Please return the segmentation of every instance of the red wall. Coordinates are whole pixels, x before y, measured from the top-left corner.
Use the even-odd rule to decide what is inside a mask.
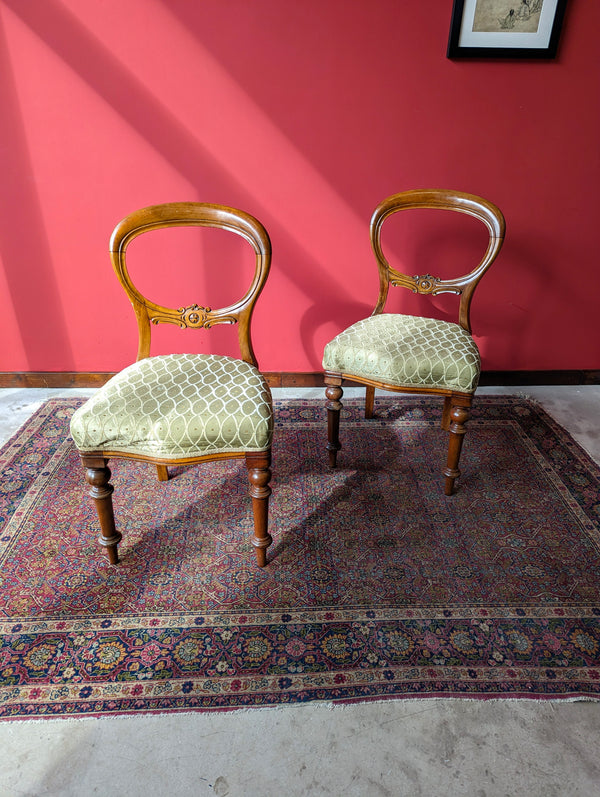
[[[371,311],[378,283],[368,241],[368,222],[375,205],[386,195],[409,188],[445,187],[478,193],[497,203],[505,213],[508,233],[504,250],[478,290],[472,319],[486,369],[600,368],[597,248],[599,164],[600,3],[570,0],[557,59],[549,62],[448,60],[445,56],[452,1],[404,2],[397,0],[228,0],[224,2],[165,0],[0,0],[0,236],[1,256],[0,371],[111,371],[133,361],[136,349],[133,313],[113,274],[107,255],[108,238],[117,221],[135,208],[164,201],[199,200],[239,206],[261,219],[271,234],[274,254],[271,278],[255,315],[255,347],[263,370],[318,370],[324,342],[341,328]],[[228,285],[224,270],[201,276],[193,269],[181,278],[196,287]],[[392,309],[420,307],[408,293]],[[193,331],[184,335],[183,349],[196,348]],[[198,251],[203,264],[213,249],[211,242]],[[151,252],[148,279],[159,274]]]

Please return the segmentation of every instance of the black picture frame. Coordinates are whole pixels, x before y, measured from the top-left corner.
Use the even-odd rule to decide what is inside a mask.
[[[482,0],[454,0],[447,52],[447,58],[515,58],[526,59],[531,58],[550,59],[555,58],[566,8],[568,0],[515,0],[504,2],[498,0],[497,5],[501,13],[507,9],[506,14],[497,18],[497,30],[493,22],[493,30],[475,30],[474,20],[476,14],[480,13]],[[528,19],[526,6],[534,6],[539,2],[539,6],[529,17],[539,12],[538,29],[534,32],[520,32],[518,26],[524,27]]]

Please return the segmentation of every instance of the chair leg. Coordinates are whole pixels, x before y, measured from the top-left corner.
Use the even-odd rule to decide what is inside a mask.
[[[90,487],[89,495],[94,499],[99,519],[101,529],[100,544],[106,548],[109,562],[116,565],[119,561],[118,550],[117,546],[122,538],[121,533],[116,530],[114,518],[112,499],[113,487],[109,482],[111,472],[107,465],[109,459],[99,456],[91,456],[80,454],[81,460],[86,472],[86,480]]]
[[[271,460],[271,451],[247,452],[245,457],[250,485],[250,495],[252,499],[254,520],[254,536],[251,541],[256,549],[257,565],[263,568],[267,563],[266,550],[272,542],[272,538],[268,532],[268,503],[271,489],[268,485],[271,478],[270,464]]]
[[[370,420],[373,416],[374,410],[375,388],[371,385],[366,386],[365,407],[365,418]]]
[[[328,400],[326,405],[328,412],[328,440],[327,449],[329,453],[329,464],[331,468],[336,467],[337,461],[337,453],[341,448],[339,437],[340,411],[343,405],[340,399],[343,395],[342,382],[341,378],[325,376],[325,382],[327,386],[325,392]]]
[[[158,464],[156,464],[158,480],[161,481],[169,481],[169,474],[167,466]]]
[[[443,472],[445,476],[445,495],[453,495],[455,479],[460,476],[459,463],[464,436],[466,432],[465,425],[471,416],[470,409],[472,401],[471,396],[452,396],[450,402],[446,402],[444,414],[447,419],[447,428],[450,433],[447,464]],[[444,419],[442,425],[444,426]]]

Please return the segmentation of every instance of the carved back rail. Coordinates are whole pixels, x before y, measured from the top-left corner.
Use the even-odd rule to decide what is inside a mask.
[[[390,285],[404,287],[420,294],[454,293],[460,295],[459,314],[459,325],[470,333],[470,306],[473,293],[479,281],[496,257],[503,243],[505,231],[505,223],[502,213],[496,206],[484,199],[465,193],[441,190],[412,190],[393,195],[382,201],[373,214],[370,227],[371,243],[378,264],[380,289],[377,303],[372,315],[383,313]],[[473,216],[485,224],[489,233],[489,240],[486,252],[477,267],[465,275],[446,280],[428,274],[411,276],[403,274],[390,266],[383,252],[381,242],[381,231],[384,221],[390,216],[401,210],[430,208],[454,211]]]
[[[257,362],[251,342],[250,322],[255,303],[264,286],[271,265],[271,243],[265,228],[257,219],[242,211],[219,205],[190,202],[163,204],[144,208],[133,213],[121,221],[114,230],[110,243],[110,256],[116,274],[131,302],[137,317],[139,338],[137,361],[149,357],[151,340],[151,324],[170,323],[183,328],[209,328],[218,324],[237,324],[239,345],[242,359],[256,366]],[[196,304],[176,309],[156,304],[143,296],[133,283],[127,269],[126,256],[128,244],[138,236],[158,229],[183,226],[213,227],[230,231],[244,238],[253,247],[256,257],[256,266],[252,283],[240,300],[224,308],[216,309]]]

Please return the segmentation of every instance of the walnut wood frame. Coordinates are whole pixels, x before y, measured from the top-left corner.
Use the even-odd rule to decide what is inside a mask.
[[[505,233],[505,222],[502,213],[495,205],[477,196],[460,192],[440,190],[412,190],[393,195],[381,202],[372,216],[370,227],[371,243],[379,270],[379,294],[372,316],[380,314],[384,311],[390,285],[403,287],[420,294],[433,295],[450,292],[460,296],[458,324],[471,334],[470,309],[474,292],[479,282],[497,256],[502,246]],[[487,249],[477,267],[465,275],[449,280],[442,280],[429,274],[412,276],[405,275],[391,267],[384,254],[381,243],[381,230],[386,219],[399,211],[430,208],[453,211],[470,215],[483,223],[488,229],[489,237]],[[472,394],[448,389],[402,386],[365,378],[355,374],[324,371],[328,416],[328,450],[330,467],[337,467],[337,454],[340,449],[339,429],[344,379],[366,386],[365,417],[372,418],[374,411],[374,396],[376,388],[399,393],[414,393],[439,395],[444,397],[441,428],[449,433],[448,461],[442,472],[445,478],[444,491],[447,496],[453,493],[456,478],[460,475],[459,464],[466,424],[470,417]]]
[[[152,324],[171,323],[183,328],[209,328],[218,324],[237,324],[239,344],[242,360],[258,367],[252,344],[250,324],[254,307],[267,279],[271,262],[271,243],[265,228],[257,219],[242,211],[218,205],[186,202],[165,204],[144,208],[129,215],[118,224],[110,239],[110,255],[115,273],[130,299],[138,322],[138,361],[150,356]],[[155,304],[142,295],[132,282],[127,268],[126,257],[127,247],[137,236],[157,229],[181,226],[203,226],[228,230],[243,237],[253,247],[256,257],[255,272],[250,287],[239,301],[227,307],[215,310],[196,304],[177,309]],[[271,491],[269,484],[271,477],[271,448],[267,450],[209,454],[180,458],[164,458],[106,450],[79,452],[90,489],[89,493],[96,505],[101,529],[100,544],[105,547],[111,565],[119,562],[118,545],[122,536],[116,529],[112,501],[113,486],[109,482],[111,472],[107,465],[111,458],[127,458],[156,464],[159,482],[169,480],[168,465],[194,464],[215,460],[244,458],[248,469],[249,493],[252,500],[254,523],[254,535],[251,541],[256,550],[257,565],[264,567],[267,563],[267,549],[273,540],[268,532],[268,502]]]
[[[163,204],[142,209],[131,214],[119,223],[112,234],[110,244],[110,255],[114,270],[129,298],[136,314],[139,336],[138,361],[150,355],[151,324],[170,323],[183,328],[209,328],[218,324],[238,324],[238,340],[242,359],[257,367],[257,362],[252,345],[250,323],[255,304],[265,284],[271,265],[271,246],[269,236],[261,223],[245,212],[220,205],[186,202]],[[150,231],[175,226],[203,226],[228,230],[246,239],[256,253],[256,266],[253,280],[245,295],[237,302],[227,307],[215,310],[196,304],[176,309],[153,303],[139,292],[131,280],[126,263],[126,252],[129,245],[136,237]]]

